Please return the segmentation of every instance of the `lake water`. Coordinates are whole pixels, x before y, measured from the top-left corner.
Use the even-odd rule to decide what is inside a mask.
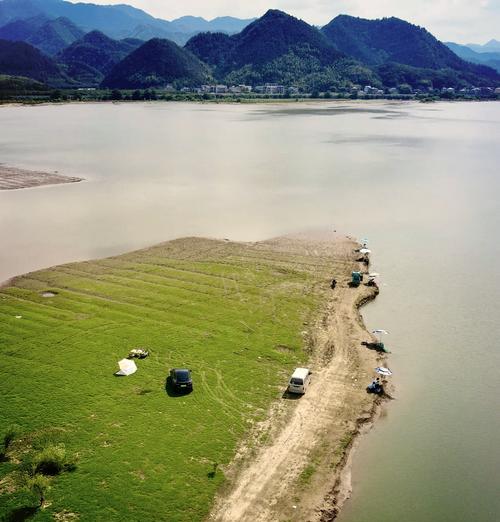
[[[389,364],[395,373],[396,397],[374,429],[362,441],[355,458],[353,474],[354,495],[339,518],[340,522],[492,522],[500,517],[499,448],[500,289],[499,248],[500,206],[500,103],[332,103],[272,105],[108,104],[0,108],[0,162],[13,166],[49,170],[87,178],[84,183],[0,193],[0,279],[54,264],[120,253],[176,237],[194,235],[256,240],[311,228],[333,227],[360,237],[369,237],[375,269],[382,273],[383,291],[378,300],[363,311],[369,327],[390,330],[385,342],[393,352]]]

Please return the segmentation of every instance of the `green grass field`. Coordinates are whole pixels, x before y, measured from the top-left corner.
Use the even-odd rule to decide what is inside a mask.
[[[23,519],[21,509],[36,505],[34,496],[12,485],[12,477],[25,453],[48,442],[64,444],[77,469],[54,478],[47,499],[47,508],[36,511],[32,520],[73,520],[71,512],[81,520],[96,521],[199,521],[207,515],[216,491],[225,479],[221,468],[233,457],[238,443],[255,421],[263,419],[272,400],[280,397],[292,367],[307,360],[302,335],[303,323],[317,312],[331,267],[326,259],[280,253],[265,245],[245,245],[219,241],[187,239],[170,242],[150,249],[103,260],[70,264],[22,276],[11,286],[0,289],[0,347],[1,397],[0,435],[15,422],[23,431],[0,466],[0,519],[9,520]],[[189,367],[193,371],[194,393],[184,396],[173,396],[166,391],[165,380],[170,367]],[[152,355],[137,362],[138,372],[129,377],[114,377],[118,362],[134,347],[147,347]],[[57,294],[47,299],[41,295],[49,290]]]

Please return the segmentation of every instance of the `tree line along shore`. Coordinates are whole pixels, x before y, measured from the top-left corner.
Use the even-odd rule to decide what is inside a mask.
[[[383,100],[432,102],[441,100],[452,101],[492,101],[500,99],[500,90],[488,88],[480,89],[464,89],[457,91],[453,89],[444,89],[426,92],[382,92],[372,93],[361,87],[342,92],[318,91],[307,93],[291,92],[287,90],[281,94],[261,94],[245,92],[229,92],[225,93],[201,92],[197,89],[178,90],[149,88],[145,89],[101,89],[89,88],[67,89],[54,89],[44,85],[25,78],[0,77],[0,104],[8,104],[17,103],[29,105],[49,103],[92,102],[103,102],[116,101],[131,102],[142,101],[236,103],[257,103],[326,100]]]

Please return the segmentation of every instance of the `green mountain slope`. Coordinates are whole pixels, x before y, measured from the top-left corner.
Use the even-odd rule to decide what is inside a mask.
[[[4,40],[0,40],[0,74],[6,75],[26,77],[40,81],[56,87],[70,85],[71,81],[54,61],[29,44],[22,42],[12,42]]]
[[[187,43],[186,47],[202,59],[206,60],[209,64],[218,68],[223,73],[249,65],[255,68],[259,68],[289,53],[305,53],[318,60],[320,64],[324,65],[332,63],[341,56],[319,31],[306,23],[278,10],[269,10],[265,15],[252,23],[238,34],[229,37],[222,34],[203,33],[194,37]]]
[[[111,70],[115,65],[144,43],[139,40],[129,39],[117,41],[110,38],[98,31],[93,31],[85,35],[80,39],[62,51],[58,57],[58,61],[66,66],[68,74],[80,83],[87,86],[97,86]]]
[[[241,33],[231,36],[220,34],[203,33],[194,37],[186,44],[187,48],[212,67],[216,77],[229,83],[246,83],[253,84],[275,82],[290,86],[294,85],[311,90],[332,88],[344,82],[357,81],[360,76],[368,83],[377,84],[377,79],[371,71],[354,60],[350,60],[334,48],[319,30],[298,19],[278,10],[270,10],[264,16],[247,26]]]
[[[139,88],[160,87],[173,82],[180,86],[185,85],[198,85],[209,80],[209,69],[191,53],[168,40],[152,39],[141,46],[113,67],[102,83],[103,87],[118,88]]]
[[[0,75],[0,100],[9,100],[21,96],[33,96],[46,95],[50,94],[50,89],[44,84],[35,80],[23,77],[3,75]]]
[[[376,20],[370,20],[341,15],[322,28],[322,32],[338,50],[356,58],[369,65],[376,66],[392,63],[418,68],[433,70],[450,69],[456,71],[458,78],[466,82],[479,83],[491,83],[500,79],[495,70],[479,65],[471,64],[461,59],[425,29],[394,17]]]

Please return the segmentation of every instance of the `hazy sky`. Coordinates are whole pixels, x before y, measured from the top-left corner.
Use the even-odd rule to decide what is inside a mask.
[[[248,1],[220,0],[82,0],[87,3],[106,4],[126,3],[142,9],[155,16],[169,20],[185,15],[201,16],[207,19],[227,15],[245,18],[260,16],[269,8],[281,9],[312,24],[323,25],[340,13],[369,18],[378,18],[386,16],[395,16],[425,27],[438,38],[445,41],[449,40],[464,43],[474,42],[483,43],[492,38],[500,39],[500,0],[254,0]]]

